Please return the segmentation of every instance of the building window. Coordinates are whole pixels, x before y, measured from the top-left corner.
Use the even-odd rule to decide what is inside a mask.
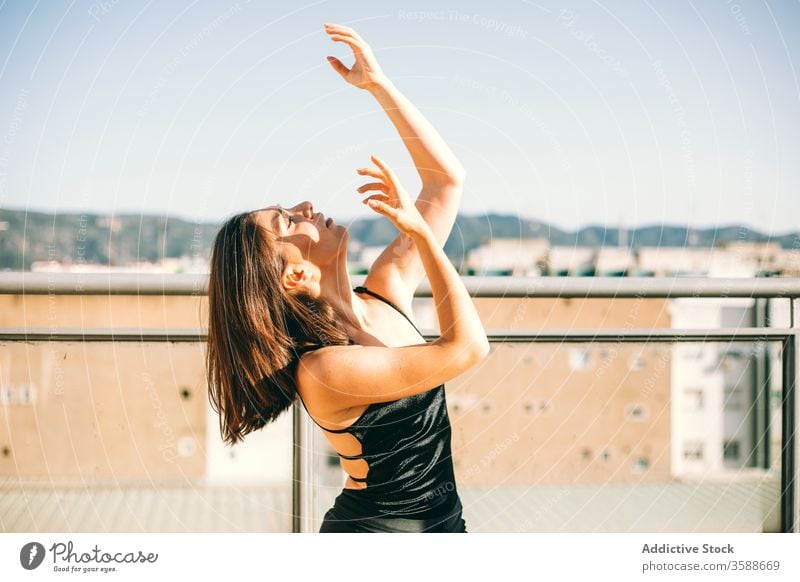
[[[737,363],[735,359],[729,354],[723,354],[720,358],[719,368],[724,371],[728,372],[732,372],[735,368],[734,367]]]
[[[625,415],[626,419],[636,421],[641,421],[647,419],[647,409],[643,404],[633,403],[628,405],[625,410]]]
[[[682,354],[684,359],[691,360],[702,360],[704,353],[704,346],[697,347],[693,346],[683,346]]]
[[[649,467],[649,460],[645,457],[637,457],[632,463],[632,472],[637,473],[642,473],[646,471]]]
[[[691,411],[702,410],[704,405],[704,393],[702,388],[691,387],[684,390],[684,410]]]
[[[691,460],[703,460],[703,443],[699,441],[692,441],[684,443],[683,455],[684,459]]]
[[[725,386],[724,397],[724,409],[733,411],[742,410],[743,406],[742,397],[742,391],[736,386]]]
[[[740,443],[736,439],[731,441],[724,441],[723,448],[723,458],[726,460],[739,460],[740,456]]]
[[[642,354],[634,354],[629,361],[629,369],[635,371],[643,369],[645,367],[646,361]]]
[[[741,351],[735,350],[727,350],[729,351],[725,352],[724,357],[729,358],[735,360],[740,360],[744,359],[744,355]]]
[[[582,370],[588,368],[589,362],[589,350],[585,348],[571,348],[569,352],[569,364],[572,370]]]
[[[533,413],[546,413],[550,411],[550,403],[546,400],[530,400],[525,402],[523,406],[525,412],[530,414]]]

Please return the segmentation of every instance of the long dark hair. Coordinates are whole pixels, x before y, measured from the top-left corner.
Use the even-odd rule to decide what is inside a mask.
[[[300,354],[306,347],[347,344],[349,338],[329,304],[304,292],[288,292],[280,281],[286,262],[274,235],[259,225],[253,212],[245,212],[229,218],[217,233],[212,247],[208,288],[209,317],[206,368],[210,402],[214,410],[219,413],[221,435],[225,443],[233,444],[242,440],[244,436],[274,420],[294,402],[297,392],[295,373]]]

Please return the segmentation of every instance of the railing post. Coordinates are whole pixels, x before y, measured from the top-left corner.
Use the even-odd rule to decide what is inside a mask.
[[[783,342],[783,381],[782,422],[783,428],[782,449],[781,496],[781,508],[782,532],[795,533],[800,531],[800,480],[797,473],[800,462],[800,452],[797,445],[797,420],[799,416],[797,390],[800,385],[798,378],[800,371],[800,297],[790,297],[790,326],[793,332]]]
[[[750,419],[752,433],[751,454],[747,461],[748,466],[768,470],[770,466],[769,454],[770,450],[770,414],[769,397],[770,393],[769,370],[770,343],[766,341],[757,341],[752,344],[752,390],[751,394],[752,412]],[[767,315],[769,298],[765,300],[755,297],[752,311],[752,328],[765,328],[769,326]]]
[[[299,395],[293,406],[293,453],[292,498],[293,516],[292,529],[293,533],[308,533],[312,531],[313,517],[313,425],[299,400]]]
[[[795,374],[794,370],[795,350],[794,340],[791,336],[784,339],[782,345],[782,381],[781,424],[782,428],[781,445],[781,473],[780,477],[781,487],[780,497],[781,529],[782,533],[790,533],[795,531],[794,516],[795,485],[794,474],[794,452],[795,444],[793,431],[794,395],[794,386]]]

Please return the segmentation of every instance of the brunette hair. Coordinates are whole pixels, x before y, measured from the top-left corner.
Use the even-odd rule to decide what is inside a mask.
[[[209,318],[206,363],[209,398],[213,409],[219,413],[221,435],[225,443],[234,444],[248,434],[274,420],[295,401],[297,390],[295,374],[300,353],[307,347],[346,344],[349,338],[329,304],[304,292],[287,292],[280,279],[287,263],[273,234],[257,223],[254,211],[231,216],[218,231],[212,246],[208,287]]]

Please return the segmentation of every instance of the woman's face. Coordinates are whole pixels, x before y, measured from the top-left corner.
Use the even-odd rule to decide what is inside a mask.
[[[311,201],[304,201],[288,209],[278,205],[269,206],[255,212],[256,217],[260,225],[271,232],[280,241],[285,257],[291,262],[306,261],[321,269],[335,261],[339,255],[346,251],[346,244],[349,233],[345,227],[332,223],[327,227],[325,223],[327,219],[322,213],[314,212]]]

